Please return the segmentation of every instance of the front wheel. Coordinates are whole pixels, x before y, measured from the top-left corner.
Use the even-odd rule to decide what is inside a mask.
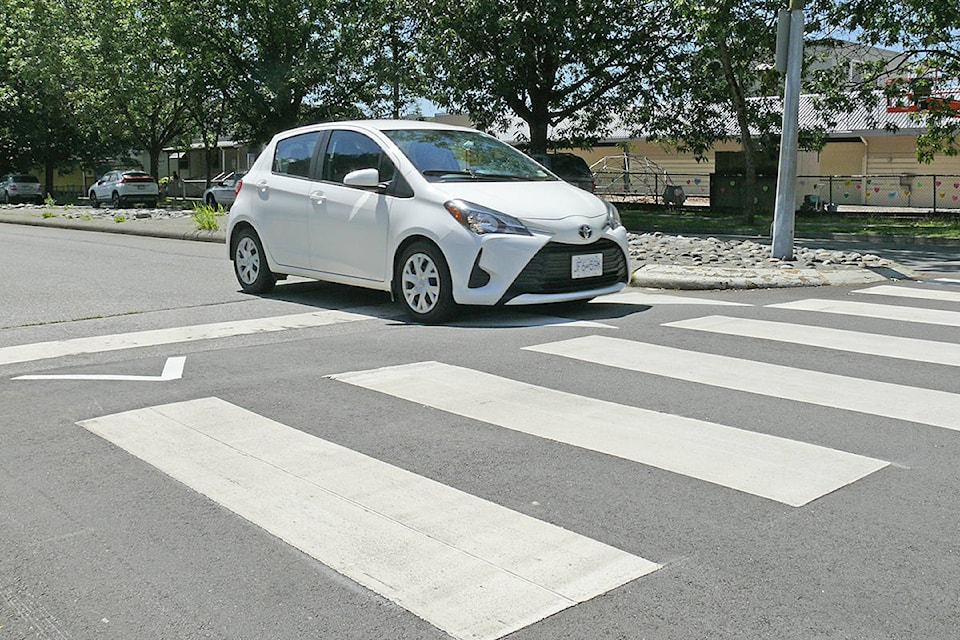
[[[89,195],[89,199],[92,207],[95,208],[100,208],[100,203],[95,192],[91,191]]]
[[[236,277],[243,291],[256,294],[270,292],[276,283],[276,277],[268,268],[261,241],[258,236],[253,230],[248,228],[240,231],[238,237],[233,254],[233,259]]]
[[[433,243],[423,242],[416,242],[404,251],[397,265],[396,281],[398,285],[399,299],[407,315],[414,321],[429,324],[441,323],[453,315],[456,307],[452,294],[452,281],[447,264],[440,250]]]

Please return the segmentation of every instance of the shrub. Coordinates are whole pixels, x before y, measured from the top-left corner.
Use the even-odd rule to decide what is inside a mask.
[[[219,228],[219,222],[218,217],[224,215],[225,211],[223,207],[219,204],[215,207],[205,204],[194,203],[191,215],[196,225],[198,230],[215,230]]]

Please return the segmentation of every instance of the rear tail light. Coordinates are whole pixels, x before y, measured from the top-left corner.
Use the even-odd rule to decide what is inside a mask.
[[[238,196],[242,186],[243,180],[241,180],[243,179],[237,180],[235,187],[235,197]]]

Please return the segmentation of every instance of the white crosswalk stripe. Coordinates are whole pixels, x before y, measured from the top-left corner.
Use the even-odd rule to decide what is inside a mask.
[[[886,462],[786,439],[557,391],[476,371],[433,361],[335,375],[331,378],[506,428],[631,460],[799,507],[886,466]]]
[[[960,312],[947,310],[919,308],[860,302],[848,300],[806,299],[792,302],[768,305],[767,309],[772,308],[797,311],[808,311],[897,321],[948,326],[960,326]]]
[[[944,278],[935,278],[931,279],[925,280],[926,283],[934,284],[951,285],[960,285],[960,279]]]
[[[657,564],[545,522],[524,515],[291,428],[213,397],[127,412],[84,421],[81,425],[361,584],[391,600],[457,638],[482,640],[500,637],[660,568]]]
[[[748,307],[753,305],[727,300],[723,300],[693,296],[681,296],[668,294],[647,290],[632,290],[599,297],[592,300],[590,304],[625,304],[651,306],[676,305],[688,306],[693,305],[716,306],[729,306]]]
[[[370,316],[335,310],[308,313],[170,328],[101,336],[97,336],[13,346],[0,348],[0,365],[75,355],[113,351],[218,338],[323,326],[332,324],[370,319]]]
[[[667,323],[663,326],[790,343],[849,352],[954,366],[960,366],[960,344],[941,342],[807,325],[723,316],[709,316]]]
[[[960,395],[934,390],[906,386],[760,362],[608,337],[589,336],[569,340],[527,347],[531,350],[624,369],[740,391],[926,424],[953,430],[960,430]]]
[[[960,292],[951,290],[931,289],[918,288],[899,285],[882,285],[854,291],[852,293],[930,300],[937,301],[956,302],[960,302]]]

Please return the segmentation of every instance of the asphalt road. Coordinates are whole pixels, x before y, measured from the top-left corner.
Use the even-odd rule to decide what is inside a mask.
[[[418,639],[451,637],[691,639],[954,639],[960,624],[960,385],[956,377],[960,286],[904,282],[866,294],[867,287],[683,293],[637,291],[578,309],[470,310],[448,327],[408,325],[385,295],[304,281],[283,283],[268,297],[242,295],[220,245],[4,225],[0,229],[0,491],[0,638]],[[737,331],[771,328],[776,340],[675,325],[718,315]],[[852,332],[823,334],[848,351],[811,345],[810,329]],[[183,375],[160,375],[180,357]],[[929,291],[935,300],[894,295]],[[536,606],[539,596],[565,604]],[[559,534],[570,547],[547,543]]]

